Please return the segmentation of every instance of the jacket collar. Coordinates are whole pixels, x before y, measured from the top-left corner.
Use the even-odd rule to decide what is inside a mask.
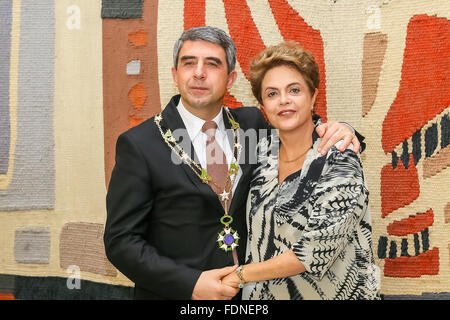
[[[161,128],[165,133],[168,128],[173,132],[178,129],[186,129],[185,125],[177,109],[178,104],[181,96],[176,94],[169,102],[162,112],[162,119],[160,123]],[[210,186],[202,182],[189,166],[182,162],[181,165],[187,176],[191,181],[199,190],[202,193],[214,194],[214,204],[222,213],[223,209],[222,206],[217,196]],[[242,200],[242,197],[246,196],[249,190],[244,190],[242,185],[246,185],[246,183],[242,184],[244,179],[248,179],[247,175],[251,173],[248,165],[242,165],[243,174],[236,189],[236,193],[233,195],[229,213],[231,216]],[[183,149],[190,148],[191,155],[194,155],[193,160],[200,166],[197,155],[196,154],[192,142],[186,133],[183,137],[188,140],[183,142],[182,145]],[[230,129],[232,125],[229,121],[225,110],[223,108],[223,120],[226,129]],[[231,146],[233,145],[233,135],[228,133],[228,136]]]
[[[161,127],[167,129],[171,129],[173,132],[175,129],[179,129],[181,128],[186,129],[186,128],[180,115],[177,110],[177,106],[181,97],[180,95],[175,95],[177,96],[173,96],[162,112],[162,120],[160,123]]]

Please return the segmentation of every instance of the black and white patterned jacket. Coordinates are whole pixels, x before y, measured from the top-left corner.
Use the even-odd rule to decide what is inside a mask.
[[[265,261],[291,248],[306,268],[306,272],[291,277],[246,284],[242,299],[379,299],[379,270],[374,261],[371,236],[372,229],[369,207],[369,196],[359,156],[350,149],[340,152],[335,145],[323,157],[317,150],[320,139],[314,130],[313,137],[313,145],[307,154],[302,169],[291,174],[279,186],[278,181],[278,153],[280,142],[275,129],[270,136],[261,140],[258,146],[258,164],[253,174],[247,205],[248,242],[247,247],[247,263]]]

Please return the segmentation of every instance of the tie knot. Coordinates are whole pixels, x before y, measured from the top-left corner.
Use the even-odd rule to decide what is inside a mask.
[[[202,132],[203,132],[209,137],[214,137],[217,128],[217,124],[213,121],[206,121],[202,127]]]

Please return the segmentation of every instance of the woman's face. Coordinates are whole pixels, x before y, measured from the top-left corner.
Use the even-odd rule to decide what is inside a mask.
[[[314,105],[318,90],[316,89],[314,94],[311,93],[302,75],[293,67],[284,65],[280,65],[267,71],[261,84],[261,92],[264,111],[271,125],[281,132],[285,132],[297,129],[308,121],[312,123],[312,118],[311,111]]]

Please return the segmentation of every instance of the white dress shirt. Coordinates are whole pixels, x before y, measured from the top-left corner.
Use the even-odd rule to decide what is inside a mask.
[[[194,149],[202,168],[207,168],[206,151],[206,146],[207,136],[201,129],[206,121],[194,115],[187,110],[182,103],[181,98],[180,100],[177,109],[183,121],[190,139],[194,147]],[[232,151],[232,147],[228,139],[224,122],[222,109],[212,121],[216,122],[218,127],[215,134],[215,138],[216,140],[223,150],[229,167],[231,160],[236,161]],[[232,189],[232,194],[234,195],[237,185],[242,174],[241,168],[240,167]]]

